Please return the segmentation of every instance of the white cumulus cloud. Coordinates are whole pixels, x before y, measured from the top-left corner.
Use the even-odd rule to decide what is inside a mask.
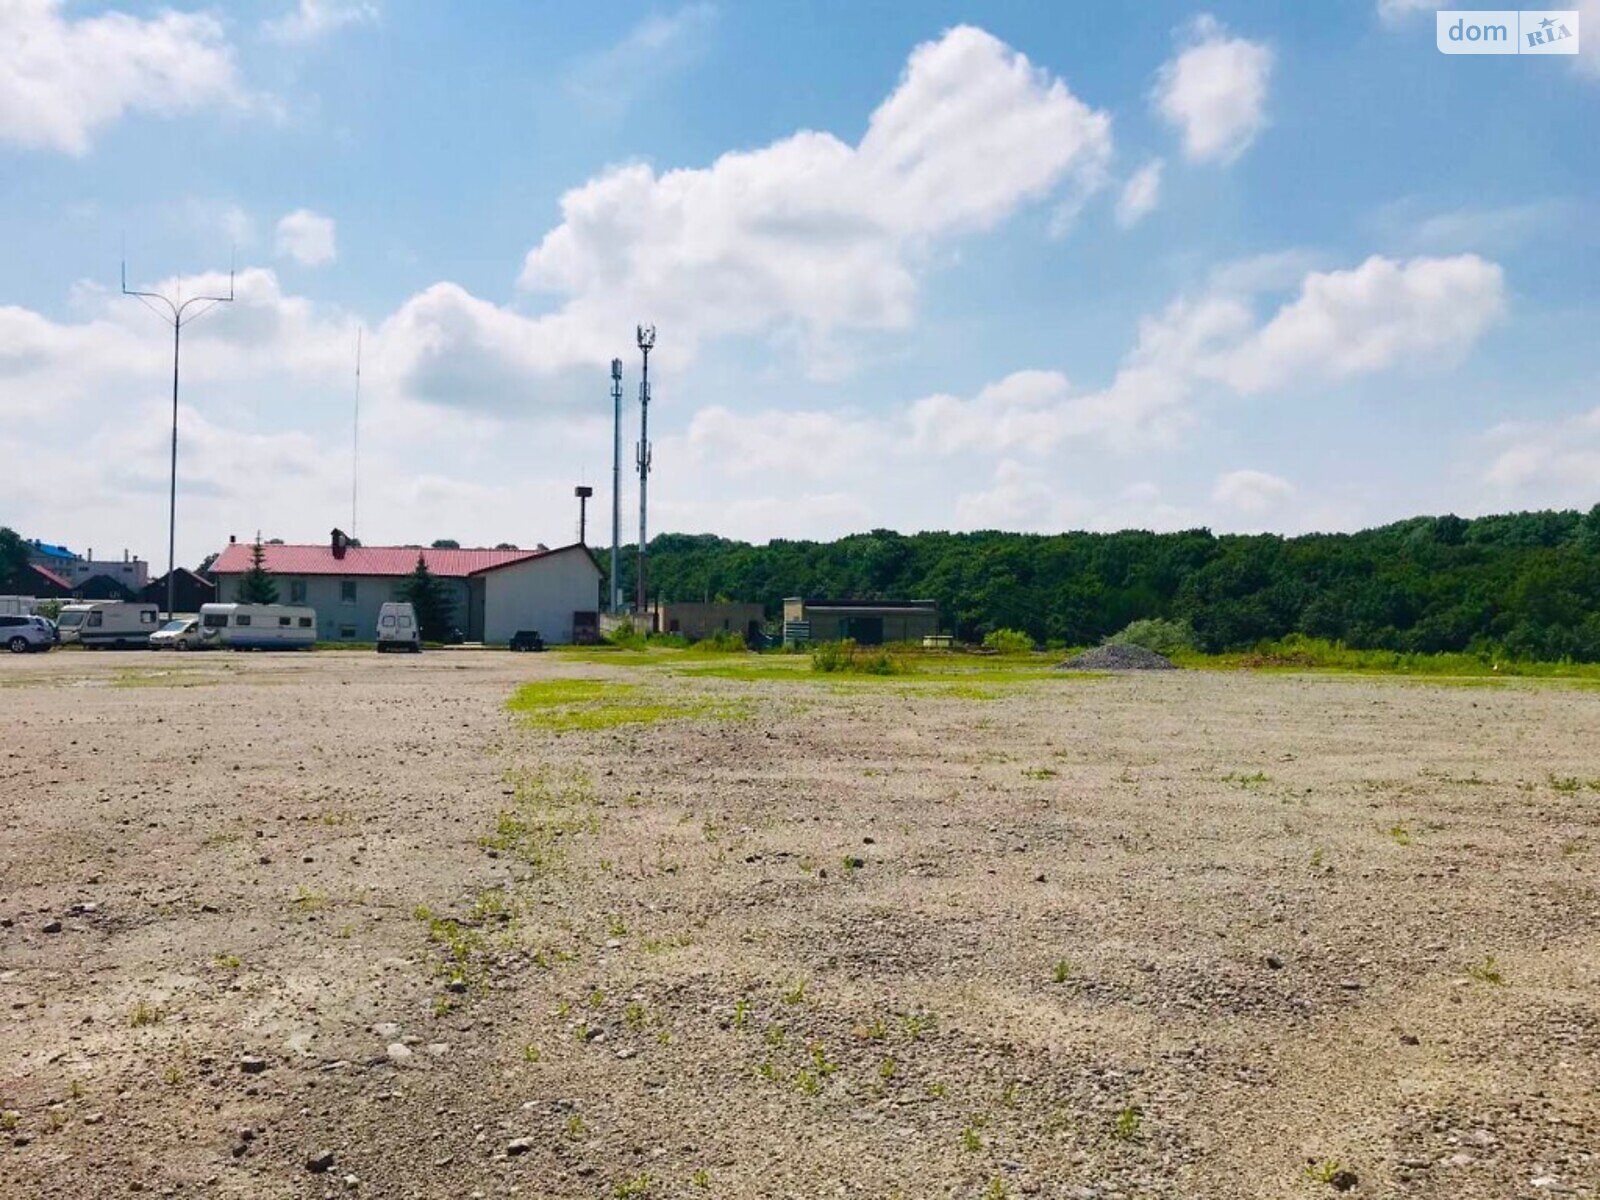
[[[243,104],[233,51],[217,18],[206,14],[162,11],[146,20],[118,11],[74,19],[65,14],[61,0],[3,0],[0,4],[0,139],[22,146],[80,155],[88,152],[95,132],[133,110],[167,117],[213,104]]]
[[[1127,180],[1122,189],[1115,207],[1115,219],[1121,228],[1130,228],[1154,210],[1159,202],[1164,161],[1158,158],[1144,165]]]
[[[1255,515],[1264,513],[1279,507],[1294,497],[1297,492],[1293,485],[1281,477],[1255,469],[1239,469],[1219,475],[1212,489],[1212,499],[1218,503],[1242,513]]]
[[[1232,162],[1247,148],[1267,122],[1265,107],[1273,60],[1272,50],[1264,43],[1230,35],[1211,15],[1201,15],[1187,29],[1185,48],[1160,68],[1152,97],[1157,114],[1181,131],[1185,156],[1194,161]]]
[[[264,21],[261,26],[261,34],[270,40],[286,43],[304,43],[317,40],[348,26],[376,22],[381,14],[378,5],[370,0],[298,0],[295,7],[279,16]]]
[[[288,257],[303,266],[316,267],[332,262],[336,259],[336,225],[333,219],[306,209],[299,209],[285,215],[278,221],[276,229],[276,251],[280,257]]]
[[[1110,118],[1080,101],[1066,86],[981,29],[961,26],[914,50],[896,89],[871,116],[864,136],[854,146],[827,132],[803,131],[757,150],[726,154],[708,167],[659,172],[642,163],[617,168],[567,193],[562,200],[562,221],[528,254],[521,279],[527,289],[564,296],[563,308],[528,329],[529,337],[553,368],[580,361],[604,361],[616,333],[640,313],[650,313],[682,353],[704,337],[727,333],[776,333],[796,329],[820,339],[838,330],[900,330],[910,324],[930,244],[939,238],[991,227],[1062,184],[1069,189],[1102,176],[1111,151]]]

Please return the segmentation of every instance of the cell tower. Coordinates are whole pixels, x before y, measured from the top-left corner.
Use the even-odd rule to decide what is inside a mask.
[[[636,339],[643,358],[643,371],[640,387],[641,419],[641,434],[635,455],[640,478],[640,521],[638,547],[638,566],[636,582],[636,613],[642,617],[646,610],[647,580],[646,576],[647,536],[647,508],[648,478],[651,467],[651,448],[648,436],[648,409],[650,398],[648,367],[649,354],[655,343],[656,331],[654,325],[636,327]]]
[[[620,524],[621,500],[620,490],[622,375],[622,363],[620,359],[613,359],[611,365],[611,394],[614,406],[614,440],[611,547],[610,566],[610,612],[615,613],[620,612],[622,605],[622,596],[619,567]]]

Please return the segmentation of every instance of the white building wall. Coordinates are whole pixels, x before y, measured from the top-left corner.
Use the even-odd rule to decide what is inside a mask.
[[[573,640],[573,614],[578,611],[595,612],[599,607],[600,570],[586,549],[575,548],[489,571],[484,574],[484,642],[505,644],[518,630],[536,630],[548,644],[567,644]]]
[[[318,640],[327,642],[348,641],[370,642],[375,640],[379,611],[383,603],[398,599],[406,576],[348,576],[354,590],[354,601],[345,600],[344,578],[333,576],[297,576],[285,574],[272,576],[280,603],[309,605],[317,612]],[[467,587],[465,579],[441,578],[440,582],[453,603],[453,623],[465,631],[467,627]],[[218,577],[218,602],[239,602],[238,592],[242,576],[230,574]]]

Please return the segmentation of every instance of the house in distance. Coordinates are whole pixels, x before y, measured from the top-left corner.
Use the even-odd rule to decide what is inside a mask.
[[[354,545],[337,529],[328,543],[319,545],[262,543],[263,565],[277,585],[280,603],[310,606],[316,610],[320,641],[370,641],[374,637],[381,604],[399,599],[402,585],[415,569],[419,555],[442,585],[453,609],[452,621],[472,642],[507,643],[518,630],[536,630],[548,644],[574,642],[574,630],[594,627],[602,575],[589,549],[580,543],[554,549],[454,549]],[[251,569],[253,545],[232,540],[211,567],[219,602],[237,602],[242,577]]]

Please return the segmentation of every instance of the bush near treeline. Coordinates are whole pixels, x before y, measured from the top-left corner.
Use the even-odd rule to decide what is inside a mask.
[[[1480,517],[1420,517],[1352,534],[1214,535],[1208,531],[1037,534],[995,532],[898,534],[884,529],[828,542],[778,540],[758,546],[708,535],[661,534],[650,543],[651,591],[665,599],[722,596],[760,602],[777,619],[785,596],[934,598],[946,626],[962,640],[977,642],[996,629],[1019,630],[1042,644],[1091,645],[1143,618],[1188,622],[1202,651],[1228,651],[1295,634],[1395,652],[1490,651],[1518,658],[1600,661],[1600,510],[1600,503],[1588,511],[1543,511]],[[631,591],[631,556],[624,554],[624,595]]]

